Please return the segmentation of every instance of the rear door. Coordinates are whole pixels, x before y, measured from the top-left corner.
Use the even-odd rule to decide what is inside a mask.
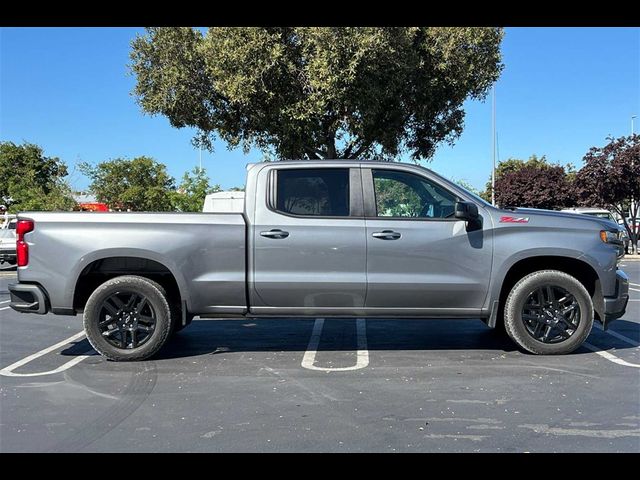
[[[253,292],[252,312],[269,313],[270,309],[277,309],[279,313],[350,313],[363,307],[366,288],[366,245],[360,173],[359,166],[320,167],[284,164],[266,171],[267,178],[259,180],[257,191],[265,184],[267,192],[266,198],[256,197],[255,222],[253,228]]]
[[[480,310],[486,297],[491,269],[492,248],[490,237],[484,230],[467,231],[466,222],[454,218],[456,195],[436,181],[413,171],[383,167],[362,169],[366,222],[368,288],[365,306],[369,309],[396,309],[398,314],[469,314]]]

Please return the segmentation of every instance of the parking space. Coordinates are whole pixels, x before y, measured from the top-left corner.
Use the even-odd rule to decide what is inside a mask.
[[[529,452],[550,451],[640,451],[640,261],[626,261],[624,268],[632,280],[631,300],[624,318],[616,321],[608,333],[595,328],[585,345],[572,355],[549,357],[524,354],[478,320],[311,319],[199,320],[177,335],[155,360],[136,363],[112,363],[95,354],[81,332],[82,317],[22,315],[8,309],[7,284],[15,279],[14,273],[0,273],[0,451],[480,451]]]

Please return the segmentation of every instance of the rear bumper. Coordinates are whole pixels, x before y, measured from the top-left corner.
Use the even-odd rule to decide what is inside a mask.
[[[48,306],[47,297],[43,289],[39,285],[18,283],[16,284],[10,284],[8,287],[11,299],[9,306],[14,310],[23,313],[27,313],[46,314],[48,310]]]
[[[616,295],[609,297],[604,297],[604,304],[603,327],[606,328],[608,323],[624,315],[629,298],[629,281],[627,276],[622,270],[617,270],[616,275]]]

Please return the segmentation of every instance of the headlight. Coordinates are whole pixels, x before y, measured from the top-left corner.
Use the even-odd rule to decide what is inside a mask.
[[[601,240],[605,243],[610,243],[617,244],[621,243],[621,233],[620,231],[614,232],[602,230],[601,232],[600,230],[600,236]]]

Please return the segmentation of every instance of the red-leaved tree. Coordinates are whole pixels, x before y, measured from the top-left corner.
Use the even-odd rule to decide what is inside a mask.
[[[526,207],[548,209],[558,209],[574,205],[574,201],[571,191],[571,183],[564,167],[560,165],[551,165],[546,163],[543,156],[542,161],[524,163],[521,167],[506,172],[496,177],[495,187],[496,191],[495,195],[497,204],[502,207],[512,206],[517,207]]]
[[[575,191],[580,205],[594,207],[601,207],[613,210],[623,218],[624,224],[637,252],[638,236],[638,215],[640,204],[640,135],[633,135],[616,139],[610,139],[609,143],[603,147],[592,147],[583,159],[584,165],[578,172],[575,179]],[[631,217],[631,224],[627,221],[627,217]]]

